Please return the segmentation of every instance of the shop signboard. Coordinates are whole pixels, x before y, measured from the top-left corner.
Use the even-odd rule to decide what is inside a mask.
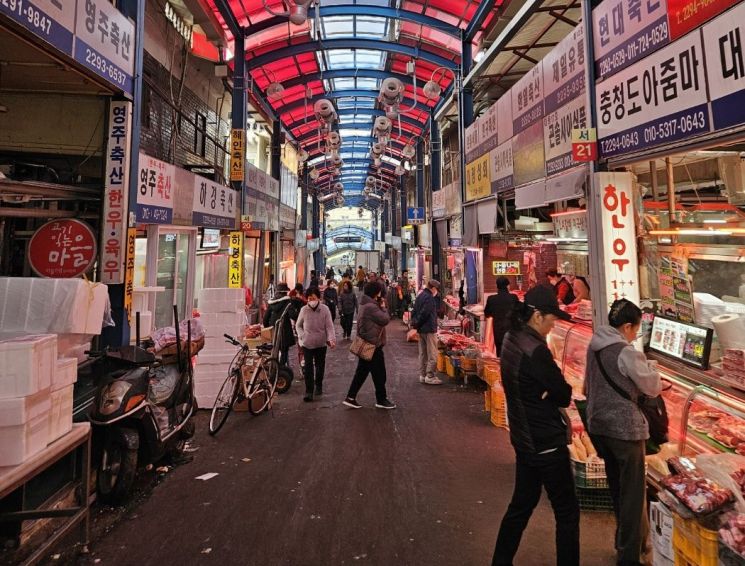
[[[595,65],[596,79],[600,81],[628,67],[671,42],[667,13],[667,0],[604,0],[592,11]]]
[[[242,232],[246,233],[250,232],[253,228],[252,229],[252,224],[250,219],[250,215],[241,215],[241,219],[240,226]]]
[[[81,276],[90,270],[96,260],[97,250],[96,237],[88,224],[76,219],[61,219],[48,222],[35,231],[28,245],[28,260],[33,271],[40,277],[55,278],[72,278]]]
[[[497,276],[516,276],[521,274],[521,266],[520,261],[499,260],[497,261],[492,261],[492,275]]]
[[[542,61],[545,113],[548,114],[555,111],[583,94],[585,90],[585,68],[584,25],[581,21]]]
[[[587,117],[586,100],[584,95],[574,99],[559,109],[549,114],[544,118],[543,125],[546,175],[550,176],[564,171],[578,165],[573,156],[572,133],[574,129],[587,128]]]
[[[124,281],[125,290],[124,299],[124,309],[126,313],[130,326],[132,322],[132,306],[134,290],[135,253],[136,249],[136,238],[137,232],[136,228],[127,228],[126,258],[126,265]]]
[[[668,0],[668,15],[670,27],[671,37],[674,40],[684,35],[695,28],[699,27],[707,21],[733,6],[737,4],[739,0],[709,0],[705,1],[697,0]],[[737,17],[735,13],[731,13],[732,18]],[[706,40],[705,45],[710,45]]]
[[[432,192],[432,216],[435,218],[440,218],[445,216],[445,195],[446,191],[444,189],[440,189]]]
[[[470,161],[478,157],[478,149],[481,144],[480,137],[480,133],[479,120],[477,119],[465,129],[465,148],[466,160]]]
[[[511,93],[513,125],[513,134],[518,134],[536,122],[540,122],[544,115],[543,84],[543,76],[542,65],[539,63],[528,72],[510,89]]]
[[[572,130],[572,159],[576,162],[588,162],[597,160],[597,134],[595,128],[576,128]]]
[[[491,192],[490,165],[489,155],[486,154],[481,156],[474,161],[466,165],[466,201],[472,201],[490,196]]]
[[[492,150],[489,154],[491,187],[491,193],[496,194],[512,188],[514,184],[513,171],[513,165],[512,142],[509,140]]]
[[[171,224],[173,219],[173,201],[175,166],[156,159],[140,152],[138,167],[138,185],[136,215],[136,222],[147,224]]]
[[[238,194],[231,188],[221,185],[201,176],[194,175],[192,225],[224,229],[234,229],[235,225],[238,201]]]
[[[577,211],[563,212],[552,215],[552,219],[554,227],[554,233],[557,238],[568,239],[586,240],[588,238],[587,229],[587,210],[575,210]]]
[[[624,298],[639,304],[639,294],[637,252],[631,173],[626,172],[622,173],[601,172],[595,174],[600,200],[602,247],[605,252],[605,281],[608,306],[615,300]]]
[[[714,129],[718,130],[745,123],[745,2],[740,4],[703,27],[704,43],[707,47],[706,56],[706,66]]]
[[[444,187],[445,193],[445,198],[446,216],[451,216],[460,215],[462,211],[462,203],[460,187],[460,182],[454,182]]]
[[[244,236],[242,231],[234,231],[229,233],[229,265],[228,284],[229,288],[242,288],[243,256],[243,242]]]
[[[104,184],[103,219],[101,230],[101,281],[105,284],[121,284],[124,280],[126,245],[126,232],[128,224],[129,181],[131,136],[132,103],[127,101],[110,101],[106,151],[106,175]]]
[[[498,138],[498,109],[496,105],[492,105],[487,110],[479,119],[478,123],[480,131],[479,137],[481,141],[477,157],[486,154],[497,146]]]
[[[245,170],[245,130],[238,128],[231,129],[231,143],[230,166],[230,182],[243,182]]]
[[[514,136],[512,143],[514,185],[521,185],[545,177],[545,163],[543,122],[539,121]]]
[[[296,213],[295,209],[290,207],[286,205],[281,204],[279,208],[280,222],[280,226],[283,228],[295,229],[296,221]]]
[[[596,86],[598,133],[601,157],[609,157],[677,141],[710,131],[704,58],[700,33],[693,33],[660,50],[604,81]]]
[[[512,101],[512,90],[509,90],[500,97],[495,104],[497,113],[500,117],[497,122],[497,145],[503,144],[509,141],[513,136]]]
[[[126,93],[133,93],[134,57],[134,46],[135,34],[134,23],[117,10],[112,3],[106,0],[78,0],[76,14],[76,35],[74,53],[75,60]]]
[[[0,13],[5,14],[17,23],[61,52],[69,56],[73,56],[73,43],[75,23],[75,0],[0,0]]]

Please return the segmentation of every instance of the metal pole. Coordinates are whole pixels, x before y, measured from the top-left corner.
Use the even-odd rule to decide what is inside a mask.
[[[670,157],[665,157],[667,187],[667,197],[669,217],[669,225],[672,226],[675,222],[676,202],[675,191],[674,174],[673,165]]]
[[[650,160],[649,163],[650,178],[652,191],[654,200],[657,201],[659,197],[659,189],[657,176],[656,169],[656,160]]]

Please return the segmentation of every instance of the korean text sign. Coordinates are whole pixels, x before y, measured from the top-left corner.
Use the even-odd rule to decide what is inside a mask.
[[[97,248],[95,235],[89,226],[80,220],[72,219],[53,220],[40,227],[31,238],[28,249],[29,264],[36,274],[42,277],[57,278],[70,278],[77,277],[87,272],[92,266],[96,258]]]
[[[101,279],[104,284],[120,284],[124,282],[126,246],[126,233],[128,222],[129,180],[132,103],[125,101],[112,101],[110,104],[106,152],[106,175],[104,188],[103,219],[101,231]]]
[[[466,201],[474,200],[486,197],[491,194],[490,163],[489,155],[487,154],[480,157],[466,166]]]
[[[587,210],[577,210],[575,211],[560,213],[553,215],[552,219],[554,226],[554,234],[559,238],[587,239]]]
[[[583,94],[585,90],[585,69],[584,24],[580,23],[542,60],[544,95],[544,103],[546,115],[553,112]]]
[[[241,129],[231,129],[231,146],[230,169],[230,180],[236,182],[243,182],[245,169],[245,131]]]
[[[624,298],[639,304],[638,267],[635,218],[633,201],[631,172],[619,173],[600,172],[596,174],[595,185],[599,192],[602,232],[602,248],[605,254],[604,260],[606,295],[609,305],[615,300]]]
[[[512,93],[511,97],[512,105],[513,131],[515,135],[542,119],[544,115],[543,92],[543,78],[542,65],[539,63],[524,75],[511,89]]]
[[[707,105],[706,78],[704,67],[704,52],[699,33],[692,33],[660,50],[600,83],[596,87],[598,133],[601,157],[608,157],[675,141],[710,131],[710,123]]]
[[[137,222],[148,224],[171,224],[173,217],[173,198],[175,189],[174,184],[175,168],[174,166],[151,157],[141,152],[139,156],[136,218]]]
[[[577,128],[586,129],[588,115],[585,97],[581,96],[576,98],[557,110],[548,114],[544,119],[544,145],[546,165],[546,174],[551,175],[562,172],[579,164],[573,159],[572,148],[572,131]]]
[[[125,287],[124,304],[124,309],[127,315],[128,320],[131,325],[132,321],[132,309],[134,290],[135,253],[136,251],[136,236],[137,232],[136,228],[128,228],[127,233],[126,260],[126,266],[124,282]]]
[[[201,176],[195,175],[194,181],[193,204],[192,221],[193,225],[216,228],[235,228],[238,199],[238,194],[231,188],[221,185]]]
[[[0,4],[0,12],[8,16],[22,26],[56,48],[61,52],[69,56],[73,55],[73,44],[75,21],[75,0],[2,0]]]
[[[229,258],[229,288],[241,288],[242,284],[243,258],[243,233],[239,231],[232,231],[229,236],[230,257]]]

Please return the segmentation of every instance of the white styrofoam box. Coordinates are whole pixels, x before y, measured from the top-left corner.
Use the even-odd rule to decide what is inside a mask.
[[[140,339],[149,338],[153,331],[153,313],[150,311],[140,311]],[[136,318],[133,310],[131,331],[131,340],[133,344],[136,339]]]
[[[205,313],[201,313],[199,318],[208,333],[212,326],[228,326],[239,327],[246,324],[246,317],[245,313],[242,309],[241,311],[222,313],[215,313],[209,312]]]
[[[210,301],[239,300],[245,302],[245,291],[241,288],[206,288],[200,290],[198,298],[200,305],[203,300]]]
[[[674,566],[674,560],[668,558],[662,555],[654,548],[653,553],[652,566]]]
[[[85,352],[86,350],[90,350],[93,335],[89,334],[82,334],[69,333],[65,334],[57,334],[58,352],[58,358],[76,358],[80,364],[87,359]]]
[[[650,537],[655,553],[655,558],[658,555],[668,560],[674,560],[674,554],[672,541],[673,531],[673,517],[671,512],[662,502],[651,502],[649,508]]]
[[[56,368],[57,356],[57,336],[46,334],[21,336],[0,341],[0,398],[20,397],[34,394],[39,391],[50,387],[52,376]]]
[[[51,390],[54,392],[60,389],[74,384],[77,380],[77,374],[78,360],[75,358],[58,358],[56,362],[56,368],[51,381]]]
[[[50,429],[49,415],[51,408],[51,396],[48,388],[33,395],[4,399],[0,399],[0,467],[18,465],[47,447]]]
[[[28,333],[55,333],[60,334],[73,333],[98,335],[101,331],[104,313],[108,300],[108,289],[106,285],[86,281],[82,279],[59,279],[0,277],[0,327],[5,331],[20,331]]]
[[[242,326],[231,325],[213,324],[215,325],[205,326],[205,336],[208,338],[212,338],[211,342],[224,342],[224,335],[227,334],[233,337],[239,338],[243,333]]]
[[[49,412],[49,442],[50,444],[71,431],[73,420],[73,394],[74,384],[71,384],[50,393],[51,403],[51,408]]]
[[[203,301],[199,301],[198,306],[200,313],[230,313],[245,312],[245,302],[242,300],[205,300]]]

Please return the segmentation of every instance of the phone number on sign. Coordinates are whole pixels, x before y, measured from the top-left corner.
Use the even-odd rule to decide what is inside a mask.
[[[684,134],[693,132],[697,132],[706,128],[707,124],[705,113],[702,111],[691,114],[685,115],[675,119],[667,120],[658,123],[649,127],[644,128],[644,140],[648,143],[661,141],[675,137],[679,134]]]
[[[21,17],[25,17],[29,24],[46,35],[50,34],[52,24],[52,20],[39,11],[34,6],[27,4],[22,0],[0,0],[0,5],[10,9],[11,13],[14,13]]]
[[[629,132],[631,133],[620,134],[607,139],[600,140],[602,154],[611,154],[615,153],[636,147],[639,143],[639,139],[638,132]]]
[[[94,68],[99,70],[102,74],[110,79],[117,85],[124,85],[127,76],[115,66],[109,62],[103,57],[99,55],[96,51],[86,47],[86,62]]]

